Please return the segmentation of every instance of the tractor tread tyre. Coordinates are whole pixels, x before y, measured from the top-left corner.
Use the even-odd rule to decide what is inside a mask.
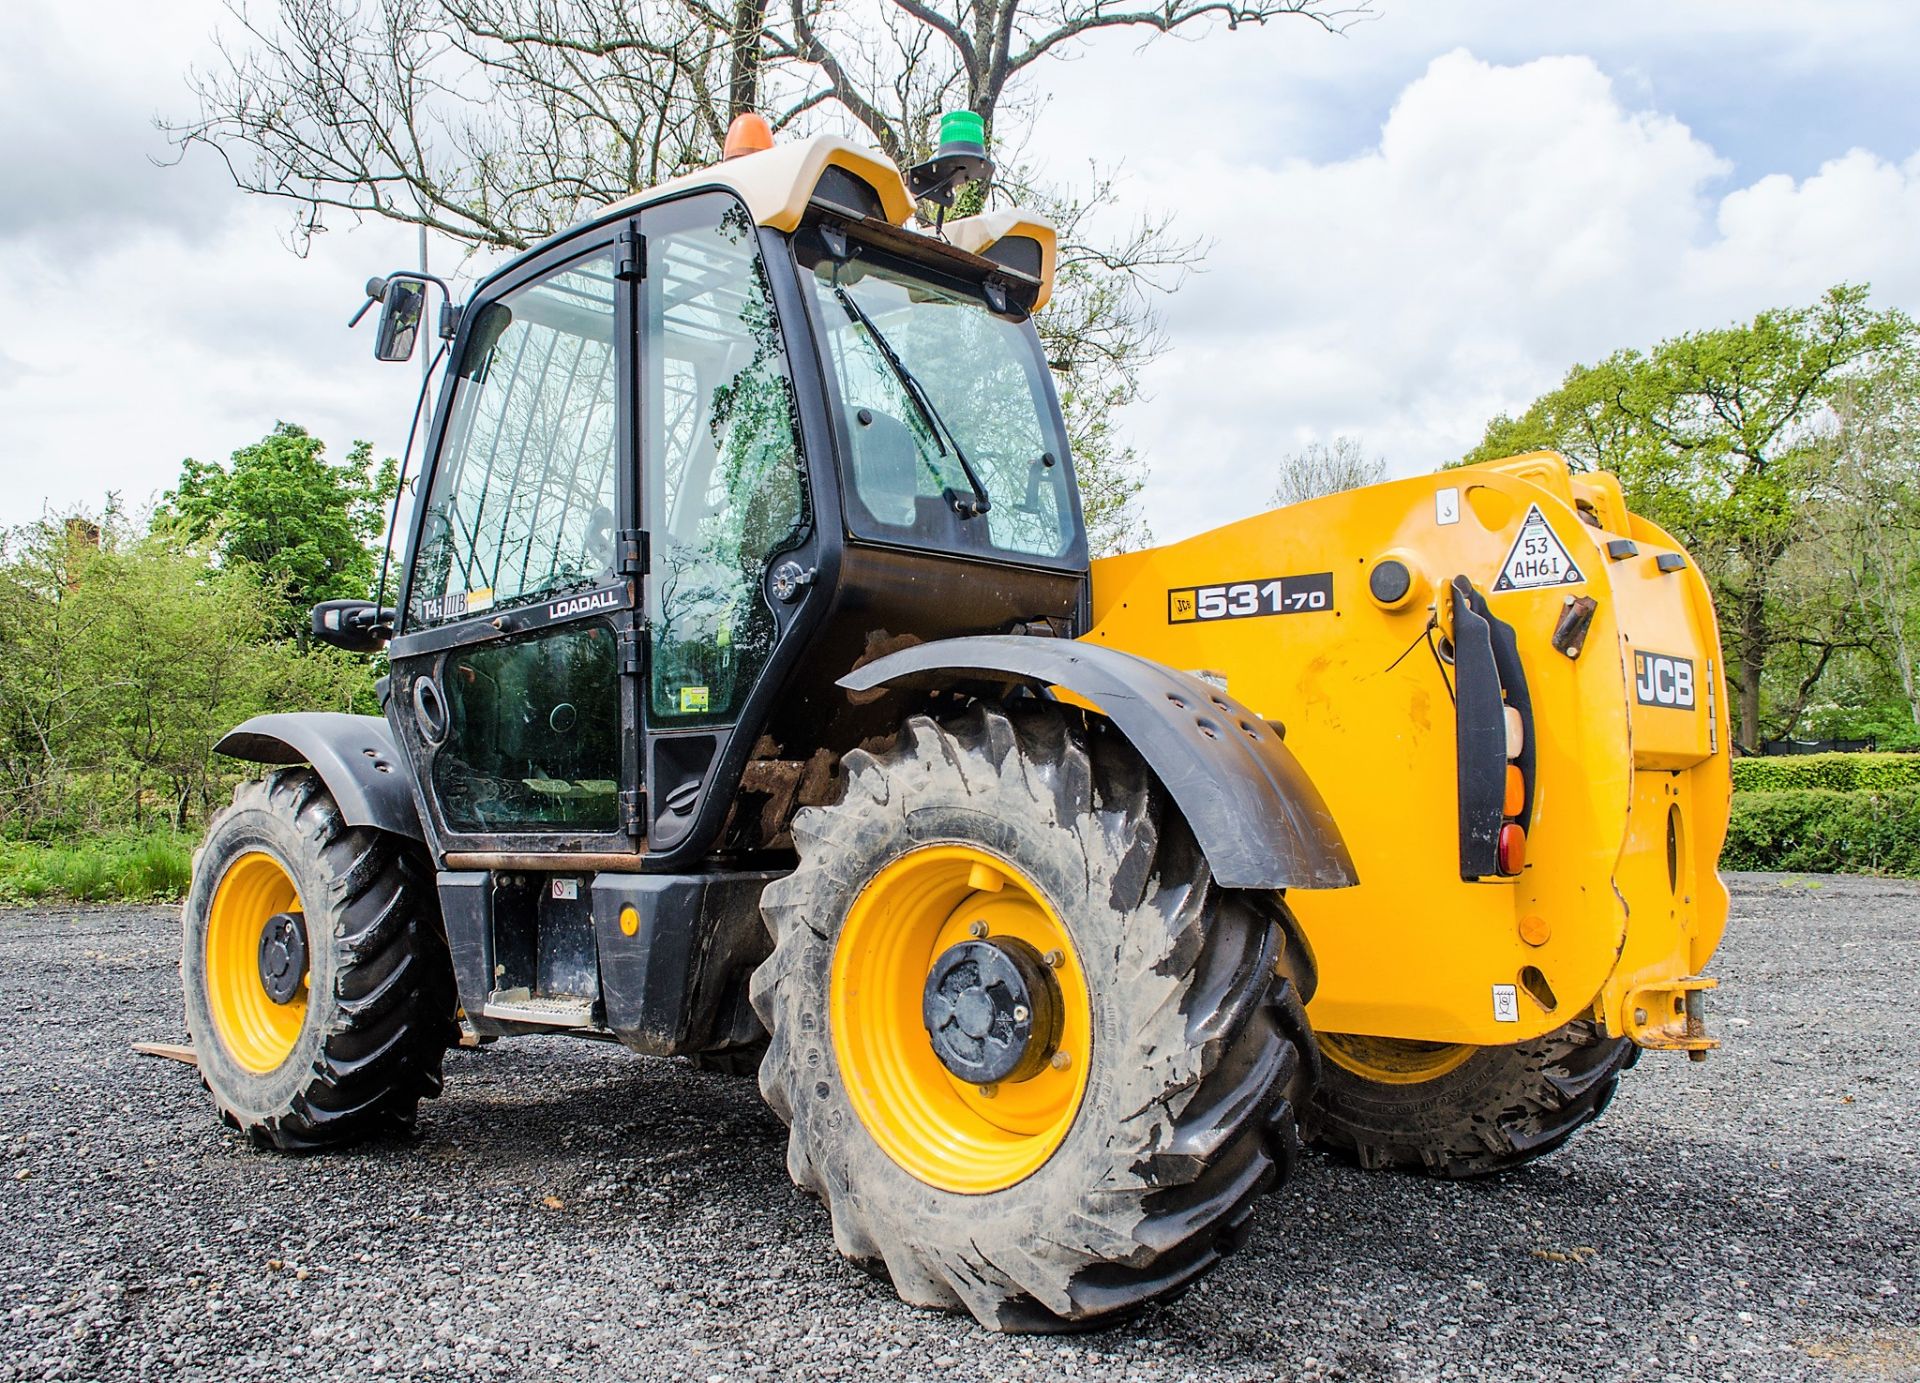
[[[182,976],[189,1032],[203,1078],[225,1122],[262,1147],[304,1152],[413,1128],[419,1100],[440,1094],[442,1054],[459,1036],[453,975],[428,865],[413,843],[374,829],[348,826],[317,773],[301,765],[238,785],[231,805],[216,815],[198,852],[183,912]],[[286,1060],[264,1074],[240,1066],[223,1046],[209,1001],[205,938],[209,908],[225,870],[242,855],[257,850],[272,855],[295,883],[304,912],[309,947],[308,1002],[305,1020]]]
[[[1622,1073],[1638,1060],[1639,1048],[1626,1038],[1608,1038],[1593,1022],[1579,1019],[1529,1042],[1481,1048],[1457,1068],[1418,1084],[1393,1084],[1369,1080],[1327,1059],[1310,1126],[1312,1145],[1369,1170],[1404,1170],[1450,1179],[1482,1177],[1517,1168],[1557,1150],[1580,1128],[1598,1118],[1612,1100]]]
[[[905,1301],[969,1313],[989,1329],[1067,1331],[1111,1325],[1188,1287],[1243,1239],[1257,1198],[1294,1170],[1299,1127],[1320,1062],[1303,1009],[1314,982],[1311,958],[1280,895],[1220,888],[1181,818],[1129,745],[1103,724],[1034,700],[1005,710],[979,705],[943,721],[915,715],[886,752],[846,755],[841,800],[795,818],[799,868],[767,889],[762,907],[775,947],[752,981],[753,1003],[771,1036],[760,1079],[766,1101],[790,1126],[788,1165],[793,1181],[826,1202],[839,1251],[869,1269],[882,1269]],[[849,1099],[830,1027],[829,992],[836,939],[852,902],[881,869],[920,846],[955,843],[990,850],[1028,876],[1068,928],[1085,969],[1094,1017],[1088,1084],[1070,1129],[1046,1161],[1023,1179],[979,1195],[942,1190],[912,1176],[875,1143]]]

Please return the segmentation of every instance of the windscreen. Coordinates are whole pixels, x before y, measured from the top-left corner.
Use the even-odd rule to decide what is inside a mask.
[[[813,299],[835,390],[850,530],[859,537],[995,555],[1048,559],[1076,558],[1084,546],[1067,453],[1037,337],[1024,315],[993,312],[977,287],[864,251],[849,260],[801,253],[802,271]]]

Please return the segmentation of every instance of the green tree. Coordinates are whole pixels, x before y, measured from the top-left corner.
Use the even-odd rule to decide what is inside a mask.
[[[370,444],[356,441],[343,465],[333,465],[324,458],[325,445],[298,425],[281,422],[260,441],[235,451],[228,466],[186,459],[178,487],[166,494],[154,525],[190,545],[210,540],[221,563],[250,566],[279,603],[275,627],[304,641],[308,609],[319,600],[368,597],[376,574],[373,545],[383,531],[385,501],[391,497],[396,478],[393,459],[374,465]]]
[[[1790,731],[1833,657],[1870,641],[1811,518],[1824,496],[1824,459],[1835,425],[1834,400],[1852,382],[1915,344],[1915,324],[1898,311],[1873,309],[1866,286],[1841,285],[1807,308],[1765,310],[1748,323],[1682,335],[1646,351],[1622,350],[1592,366],[1575,366],[1563,383],[1516,417],[1498,416],[1467,461],[1553,448],[1579,466],[1616,472],[1636,510],[1672,532],[1691,551],[1715,590],[1741,747],[1753,752],[1768,735]]]
[[[237,775],[240,766],[214,757],[211,746],[233,725],[263,711],[304,709],[374,712],[371,663],[322,645],[304,649],[282,636],[284,597],[266,587],[252,562],[214,560],[213,538],[183,544],[175,522],[143,535],[112,505],[104,514],[57,515],[0,535],[0,833],[43,837],[103,826],[183,825]]]
[[[74,598],[82,577],[104,543],[115,543],[125,527],[116,503],[102,516],[76,514],[51,516],[0,535],[0,825],[30,828],[67,817],[75,771],[85,768],[94,755],[101,688],[92,681],[84,650],[99,636],[93,626],[99,612],[80,608]]]
[[[1904,350],[1882,368],[1848,381],[1833,401],[1836,426],[1822,457],[1821,500],[1809,513],[1823,536],[1834,568],[1844,574],[1863,623],[1874,639],[1872,661],[1890,676],[1906,712],[1905,738],[1920,730],[1920,357]],[[1875,738],[1892,739],[1883,729]]]
[[[117,778],[125,821],[136,828],[146,822],[148,797],[165,794],[169,819],[182,823],[191,803],[206,792],[214,741],[252,710],[253,651],[272,635],[278,605],[246,564],[212,567],[206,553],[151,536],[98,550],[83,567],[69,596],[76,622],[87,632],[71,653],[77,670],[95,691],[88,766]]]

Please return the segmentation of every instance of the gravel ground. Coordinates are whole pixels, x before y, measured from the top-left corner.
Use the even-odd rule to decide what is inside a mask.
[[[533,1038],[450,1055],[447,1096],[425,1107],[416,1141],[301,1159],[258,1153],[221,1128],[189,1068],[130,1053],[129,1040],[182,1038],[171,909],[37,909],[0,914],[0,1112],[0,1379],[467,1377],[560,1380],[765,1376],[912,1379],[1723,1379],[1920,1377],[1920,936],[1920,885],[1870,880],[1742,875],[1710,1018],[1727,1048],[1704,1065],[1652,1054],[1629,1074],[1608,1117],[1553,1159],[1492,1184],[1448,1185],[1354,1172],[1316,1158],[1260,1211],[1249,1246],[1181,1301],[1117,1332],[1061,1339],[989,1336],[962,1318],[915,1311],[833,1254],[826,1215],[786,1180],[783,1131],[751,1084],[588,1044]]]

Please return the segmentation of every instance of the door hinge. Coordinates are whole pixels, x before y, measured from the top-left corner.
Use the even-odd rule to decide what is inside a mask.
[[[616,243],[616,266],[615,277],[623,282],[644,279],[646,271],[646,246],[644,237],[635,229],[629,227],[620,231]]]
[[[636,675],[641,672],[644,661],[644,630],[624,630],[617,635],[616,643],[618,672],[623,675]]]
[[[619,795],[621,818],[624,832],[630,836],[643,836],[645,832],[646,793],[644,789],[622,790]]]
[[[632,576],[645,575],[650,569],[650,541],[648,531],[640,529],[623,529],[618,532],[616,542],[617,569],[619,574]]]

